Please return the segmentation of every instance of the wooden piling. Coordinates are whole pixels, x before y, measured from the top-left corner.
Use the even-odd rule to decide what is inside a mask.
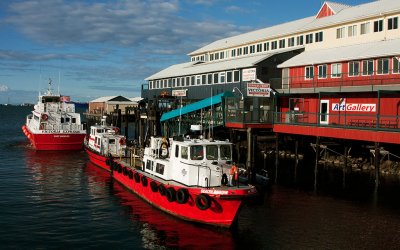
[[[320,138],[318,135],[316,138],[315,152],[316,152],[315,160],[314,177],[314,192],[318,191],[317,190],[317,184],[318,168],[319,155],[320,147]]]
[[[280,134],[276,133],[275,138],[275,153],[276,151],[275,156],[275,179],[274,181],[276,185],[277,182],[278,172],[279,156],[279,135]]]
[[[380,164],[380,153],[379,142],[375,142],[375,157],[374,161],[375,169],[375,190],[377,190],[379,186]]]
[[[297,171],[299,159],[298,154],[298,140],[296,137],[295,144],[295,159],[294,174],[294,183],[297,184]]]
[[[344,148],[344,156],[343,173],[342,184],[342,188],[345,189],[346,185],[346,179],[348,158],[348,149],[347,144]]]

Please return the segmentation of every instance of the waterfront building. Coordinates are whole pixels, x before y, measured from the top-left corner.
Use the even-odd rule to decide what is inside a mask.
[[[279,133],[304,135],[400,144],[400,63],[400,30],[399,26],[400,10],[400,0],[379,0],[355,6],[325,1],[317,13],[313,16],[218,40],[189,53],[190,61],[185,63],[173,65],[146,78],[148,84],[142,88],[142,97],[150,99],[161,96],[172,96],[174,92],[184,91],[184,99],[191,102],[237,89],[233,96],[224,98],[225,127],[236,129],[256,128]],[[268,95],[258,95],[250,92],[259,82],[271,84]]]

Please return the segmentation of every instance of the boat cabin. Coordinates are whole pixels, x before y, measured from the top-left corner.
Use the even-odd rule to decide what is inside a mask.
[[[115,157],[125,156],[125,147],[126,149],[125,141],[125,137],[122,135],[118,135],[118,128],[116,127],[92,126],[90,131],[89,140],[89,148],[103,155],[111,155]]]
[[[232,158],[232,144],[227,141],[217,141],[201,139],[185,139],[175,140],[171,139],[168,141],[164,138],[157,138],[151,137],[150,147],[145,149],[143,164],[144,171],[166,180],[172,180],[187,186],[213,187],[220,186],[223,173],[228,174]]]

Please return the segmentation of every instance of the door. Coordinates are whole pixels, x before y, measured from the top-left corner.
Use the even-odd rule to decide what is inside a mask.
[[[321,100],[320,103],[320,113],[319,118],[320,116],[319,123],[322,124],[328,124],[329,122],[329,100]]]

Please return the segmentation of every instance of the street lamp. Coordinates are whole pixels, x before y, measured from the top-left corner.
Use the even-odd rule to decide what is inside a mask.
[[[241,95],[241,100],[245,99],[244,98],[244,95],[243,94],[240,90],[239,88],[235,87],[234,87],[232,91],[234,94],[236,89],[237,91],[238,89],[238,91]]]

